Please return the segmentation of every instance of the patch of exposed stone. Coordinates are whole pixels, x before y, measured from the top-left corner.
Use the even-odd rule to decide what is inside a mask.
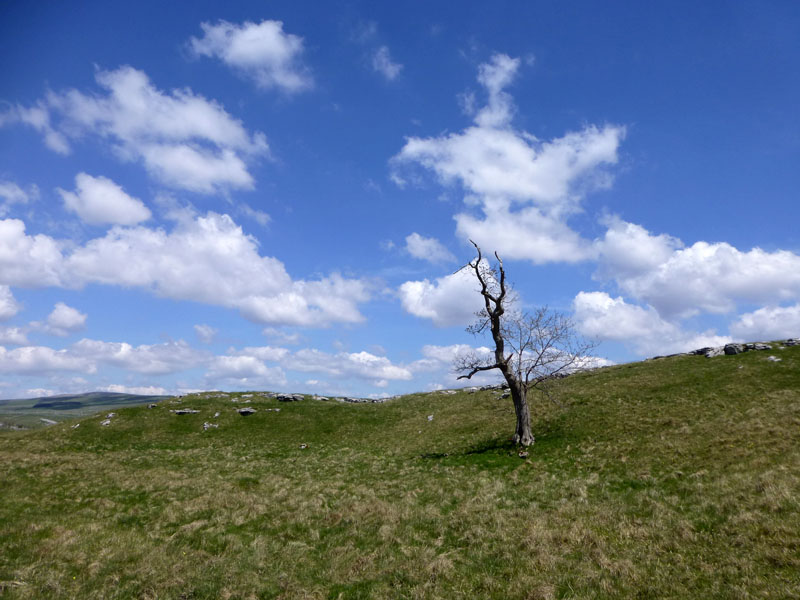
[[[800,345],[800,338],[791,338],[776,342],[771,344],[762,342],[742,343],[730,343],[723,346],[711,347],[705,347],[684,353],[678,353],[665,356],[656,356],[649,360],[685,355],[701,355],[710,358],[727,355],[735,355],[751,351],[759,351],[772,350],[775,345],[778,349]],[[779,362],[781,359],[771,356],[767,359],[774,362]]]

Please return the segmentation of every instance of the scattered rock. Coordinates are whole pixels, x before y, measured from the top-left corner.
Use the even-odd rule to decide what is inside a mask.
[[[40,418],[40,421],[46,425],[54,425],[58,423],[59,422],[50,419],[44,418]]]
[[[300,394],[277,394],[276,399],[280,402],[291,402],[300,401],[304,400],[304,395]]]
[[[174,409],[169,411],[177,415],[196,414],[200,412],[199,410],[189,408],[186,408],[182,409]]]
[[[214,417],[215,418],[219,417],[220,413],[221,412],[215,412]]]
[[[752,343],[745,344],[746,351],[747,350],[762,351],[772,349],[772,346],[765,343],[758,342]]]
[[[433,416],[432,414],[427,416],[427,419],[429,422],[433,420],[434,416],[434,414]]]
[[[305,443],[299,445],[300,449],[307,449],[309,446],[309,444]]]
[[[511,396],[510,392],[505,392],[500,395],[500,399],[505,399],[510,397]]]
[[[100,425],[102,426],[106,426],[110,425],[111,421],[110,419],[106,419],[102,421],[101,421]]]
[[[771,355],[767,357],[766,360],[773,362],[780,362],[782,359],[773,355]]]
[[[724,351],[725,355],[734,355],[739,354],[745,352],[745,347],[743,344],[733,343],[729,343],[724,346]]]
[[[203,426],[203,430],[206,431],[209,429],[214,428],[219,428],[218,424],[206,422],[204,422]]]
[[[73,429],[77,429],[80,425],[80,423],[77,423],[70,427]]]
[[[718,347],[714,348],[709,348],[703,353],[706,358],[711,358],[723,355],[725,354],[724,347]]]
[[[237,410],[238,413],[243,416],[248,416],[253,414],[258,411],[255,410],[255,409],[249,407],[243,408]]]
[[[116,413],[112,412],[107,414],[106,418],[110,419],[116,416]]]
[[[329,401],[329,398],[324,396],[319,396],[315,395],[312,397],[314,400],[323,401]]]
[[[529,457],[529,453],[526,451],[523,451],[519,452],[518,456],[523,459],[527,459]]]
[[[152,409],[157,407],[157,404],[153,403],[152,403],[148,405],[148,409]]]

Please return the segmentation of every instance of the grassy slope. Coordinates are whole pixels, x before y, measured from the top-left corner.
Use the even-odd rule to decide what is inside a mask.
[[[536,404],[535,445],[525,461],[506,442],[514,426],[510,401],[494,399],[492,393],[411,396],[383,405],[347,405],[310,401],[287,404],[254,398],[255,416],[240,417],[228,399],[186,399],[182,405],[201,409],[198,415],[174,416],[168,405],[122,409],[109,427],[100,427],[98,417],[84,420],[77,430],[64,423],[43,431],[0,434],[0,587],[8,598],[695,598],[800,597],[800,347],[775,351],[783,362],[767,362],[768,351],[714,359],[678,357],[611,368],[558,381],[564,407]],[[202,432],[203,421],[219,422],[219,429]]]
[[[38,398],[0,401],[0,422],[6,426],[12,425],[28,428],[40,428],[46,426],[41,420],[43,418],[59,422],[64,420],[88,416],[100,411],[116,410],[121,407],[151,403],[166,398],[165,396],[148,396],[117,393],[93,392],[91,393]]]

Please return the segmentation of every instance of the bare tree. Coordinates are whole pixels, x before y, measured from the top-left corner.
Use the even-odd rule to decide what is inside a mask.
[[[512,441],[527,447],[533,443],[528,394],[534,388],[549,395],[548,383],[555,379],[590,365],[590,352],[594,344],[583,339],[577,334],[570,318],[564,314],[544,307],[536,309],[531,313],[517,311],[513,305],[515,299],[509,288],[502,260],[495,252],[497,263],[493,266],[483,259],[480,247],[472,241],[477,251],[477,258],[463,267],[472,271],[480,284],[485,307],[477,313],[478,321],[469,327],[468,331],[476,335],[490,332],[495,346],[493,355],[468,354],[457,358],[454,365],[457,372],[463,373],[458,379],[469,379],[479,372],[498,369],[507,382],[516,413],[516,428]]]

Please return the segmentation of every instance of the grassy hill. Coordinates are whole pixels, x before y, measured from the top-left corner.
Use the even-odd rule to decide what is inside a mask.
[[[119,409],[109,425],[100,425],[105,414],[41,430],[0,434],[0,596],[11,598],[431,598],[798,598],[800,587],[800,347],[714,358],[682,356],[603,369],[558,381],[562,407],[538,402],[534,407],[536,443],[525,460],[507,442],[514,424],[512,404],[491,392],[411,395],[380,405],[356,405],[310,400],[285,404],[256,395],[248,399],[256,414],[240,417],[241,395],[164,400],[153,410],[143,406]],[[175,415],[170,409],[198,409],[197,414]],[[204,421],[219,425],[204,432]]]
[[[21,427],[26,429],[46,426],[48,421],[60,422],[66,419],[89,416],[99,411],[112,410],[123,407],[158,402],[168,396],[152,396],[106,392],[93,392],[80,394],[52,396],[14,400],[0,400],[0,429],[5,428]]]

